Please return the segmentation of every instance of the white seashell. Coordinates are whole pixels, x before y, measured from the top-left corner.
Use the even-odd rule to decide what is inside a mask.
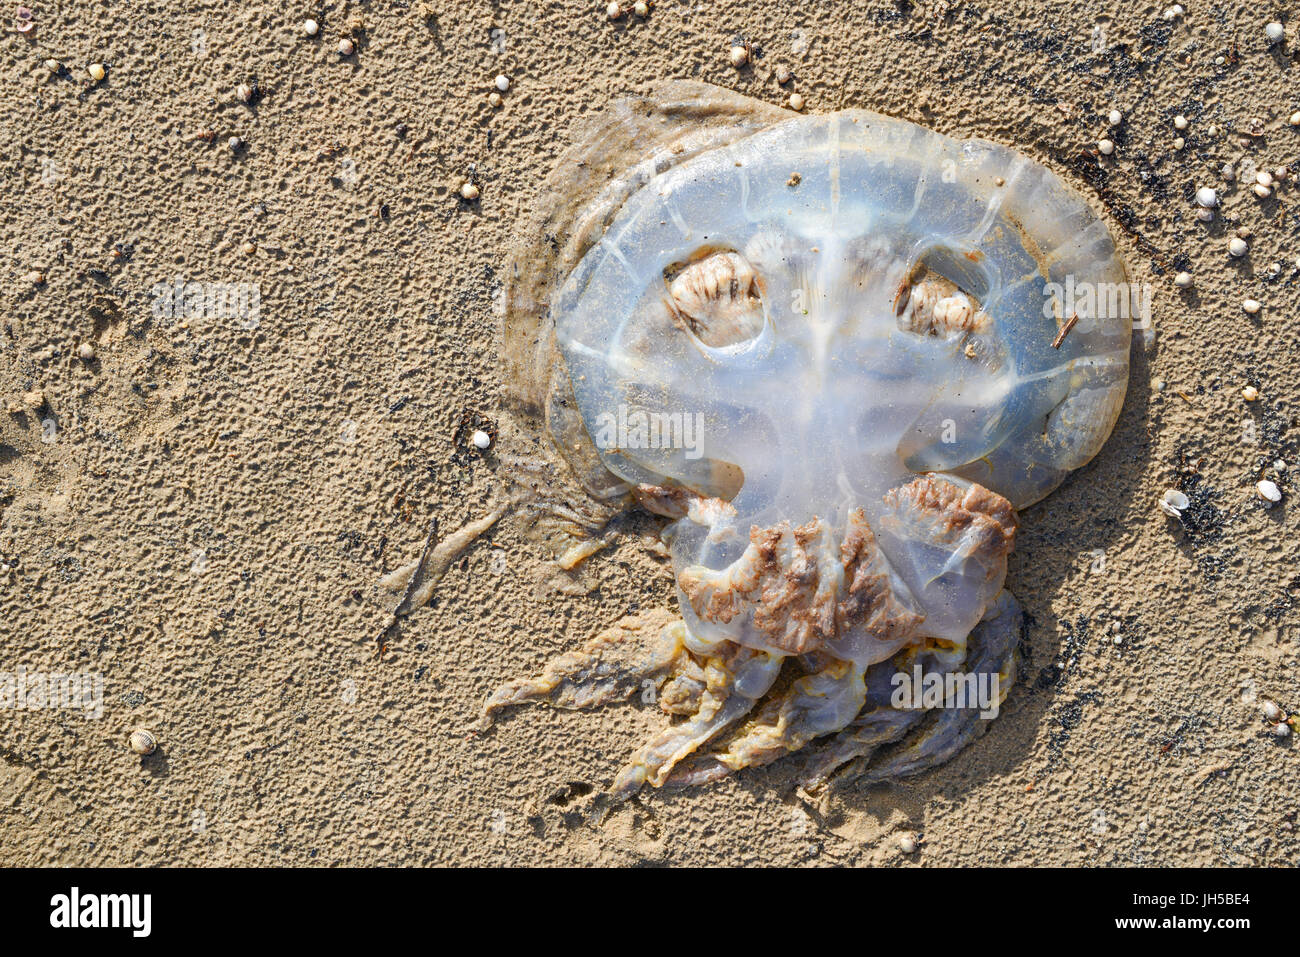
[[[302,26],[304,33],[308,36],[314,36],[318,33],[319,25],[315,19],[308,19],[303,22]]]
[[[1188,128],[1188,121],[1185,116],[1179,114],[1174,119],[1174,127],[1179,130],[1184,130]]]
[[[508,77],[503,74],[497,76],[494,81],[497,90],[503,93],[508,91],[510,87],[510,81]]]
[[[1270,44],[1280,41],[1285,36],[1285,28],[1280,22],[1272,21],[1265,25],[1265,34],[1266,38]]]
[[[1268,198],[1271,194],[1271,189],[1268,187],[1257,183],[1251,188],[1257,197],[1262,198]]]
[[[1271,701],[1265,701],[1262,706],[1262,711],[1265,719],[1271,722],[1277,722],[1282,716],[1282,712],[1279,706],[1275,703]]]
[[[1103,139],[1098,142],[1097,147],[1099,151],[1104,155],[1110,155],[1114,153],[1115,144],[1110,139]]]
[[[106,72],[105,67],[100,63],[92,63],[88,68],[89,75],[96,82],[100,82],[105,78]]]
[[[1260,497],[1265,500],[1271,503],[1276,503],[1280,501],[1282,497],[1281,491],[1277,485],[1270,480],[1265,479],[1260,481],[1257,485],[1257,490]]]
[[[1257,388],[1248,384],[1242,389],[1241,393],[1244,400],[1250,402],[1256,401],[1259,397],[1259,392]]]
[[[1174,279],[1174,284],[1181,288],[1190,288],[1193,284],[1193,277],[1189,272],[1184,271],[1177,273]]]
[[[1229,243],[1229,253],[1234,257],[1240,258],[1247,254],[1249,247],[1246,241],[1240,237],[1233,237]]]
[[[129,737],[129,748],[138,755],[149,755],[157,748],[157,739],[153,733],[144,729],[136,729]]]
[[[1276,737],[1280,739],[1285,739],[1291,735],[1291,730],[1290,725],[1286,722],[1279,722],[1273,729]]]
[[[473,445],[480,450],[485,450],[491,446],[491,437],[485,432],[481,430],[475,430],[471,437]]]
[[[1182,511],[1189,507],[1190,501],[1184,493],[1176,489],[1167,489],[1160,500],[1158,505],[1165,514],[1175,518],[1181,518]]]
[[[1242,307],[1243,311],[1249,314],[1255,314],[1259,312],[1263,305],[1257,300],[1253,299],[1247,299],[1242,302]]]
[[[1196,193],[1196,201],[1198,205],[1207,208],[1212,208],[1218,206],[1218,199],[1217,192],[1213,187],[1203,186],[1198,189]]]
[[[915,853],[919,846],[916,835],[910,832],[905,832],[899,836],[898,842],[899,850],[905,855],[910,855]]]

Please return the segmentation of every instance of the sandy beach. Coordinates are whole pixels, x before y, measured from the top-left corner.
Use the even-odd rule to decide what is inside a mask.
[[[602,2],[218,3],[30,3],[32,29],[2,10],[4,263],[0,341],[0,674],[91,676],[95,705],[0,707],[0,865],[880,865],[1300,865],[1296,747],[1261,710],[1300,711],[1300,548],[1294,499],[1300,383],[1300,136],[1299,27],[1285,5],[1075,3],[663,1],[611,21]],[[1023,511],[1006,581],[1029,617],[1019,679],[990,730],[945,766],[891,785],[833,787],[810,799],[785,761],[739,773],[710,787],[646,794],[611,809],[599,800],[628,754],[669,719],[640,701],[589,712],[520,708],[479,729],[487,696],[628,615],[676,614],[673,574],[638,518],[570,575],[509,513],[451,559],[430,603],[388,626],[395,599],[379,581],[420,556],[433,520],[446,536],[503,502],[511,437],[479,451],[468,436],[501,420],[504,264],[578,124],[622,94],[666,78],[698,80],[810,115],[857,107],[1012,147],[1060,175],[1105,219],[1134,281],[1150,287],[1152,327],[1135,333],[1127,398],[1109,442],[1047,499]],[[1195,192],[1217,189],[1217,219],[1198,221]],[[142,758],[127,743],[138,727],[156,735],[157,751]],[[1287,166],[1292,174],[1257,196],[1255,172]],[[1170,487],[1190,500],[1180,519],[1158,507]],[[737,34],[753,51],[740,70],[727,57]],[[1279,488],[1280,503],[1260,498],[1261,479]],[[1285,40],[1266,38],[1268,20],[1284,23]]]

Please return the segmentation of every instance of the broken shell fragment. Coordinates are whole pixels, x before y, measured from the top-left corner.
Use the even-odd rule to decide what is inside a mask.
[[[1183,510],[1189,507],[1190,501],[1186,494],[1176,489],[1166,489],[1159,503],[1161,510],[1170,517],[1181,518]]]

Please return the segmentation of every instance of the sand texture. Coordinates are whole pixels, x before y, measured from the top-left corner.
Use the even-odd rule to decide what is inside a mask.
[[[603,2],[122,3],[33,3],[35,30],[0,36],[3,113],[0,303],[0,672],[102,674],[102,716],[74,709],[0,708],[0,863],[11,865],[639,865],[1178,865],[1300,865],[1296,749],[1261,718],[1262,701],[1300,710],[1296,507],[1300,221],[1295,176],[1263,200],[1221,168],[1300,166],[1299,25],[1264,4],[1188,2],[1185,17],[1164,20],[1164,4],[658,0],[647,19],[607,20]],[[669,719],[641,701],[588,713],[522,708],[478,729],[487,695],[630,614],[661,615],[677,607],[670,570],[642,517],[614,526],[607,545],[570,573],[509,514],[452,557],[428,604],[388,626],[397,597],[378,582],[419,557],[434,519],[444,537],[502,504],[511,435],[483,454],[466,437],[502,419],[498,330],[508,252],[578,121],[623,93],[663,77],[703,80],[782,107],[796,90],[812,113],[856,106],[1012,146],[1057,171],[1105,216],[1136,282],[1151,284],[1154,335],[1135,344],[1124,412],[1103,451],[1042,503],[1024,510],[1007,581],[1031,619],[1020,679],[990,732],[941,769],[897,784],[802,795],[785,763],[744,772],[714,786],[604,807],[599,797],[633,749]],[[221,310],[167,316],[156,285],[257,292],[257,321]],[[1198,223],[1192,196],[1199,185],[1221,189],[1216,222]],[[1192,499],[1181,523],[1156,508],[1169,486]],[[142,760],[126,744],[140,726],[157,735],[159,751]],[[738,32],[755,47],[750,67],[733,69],[727,49]],[[1282,502],[1266,509],[1255,488],[1266,477],[1281,487]],[[1288,40],[1270,48],[1263,24],[1278,15]],[[497,73],[512,80],[499,109],[487,102]],[[1249,255],[1231,259],[1228,239],[1248,228]],[[917,854],[899,853],[902,832],[921,835]],[[339,35],[354,37],[355,55],[339,56]]]

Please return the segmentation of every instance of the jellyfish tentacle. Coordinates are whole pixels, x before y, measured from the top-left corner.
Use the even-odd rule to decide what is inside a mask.
[[[684,643],[685,630],[679,621],[664,625],[668,613],[627,617],[599,634],[579,650],[565,653],[554,659],[537,676],[512,680],[501,687],[486,702],[483,713],[483,726],[490,725],[493,715],[501,710],[531,701],[545,701],[556,707],[573,710],[594,708],[613,701],[624,700],[647,687],[649,681],[656,690],[667,681],[688,682],[694,670]],[[685,694],[684,690],[672,698],[679,701]],[[653,640],[646,641],[647,630],[654,634]]]
[[[645,743],[619,773],[610,792],[610,797],[616,801],[626,800],[647,784],[660,788],[679,763],[726,728],[749,712],[757,701],[770,689],[780,670],[782,657],[768,652],[755,650],[729,642],[719,644],[719,654],[707,657],[704,668],[707,682],[694,715],[685,721],[668,728]]]

